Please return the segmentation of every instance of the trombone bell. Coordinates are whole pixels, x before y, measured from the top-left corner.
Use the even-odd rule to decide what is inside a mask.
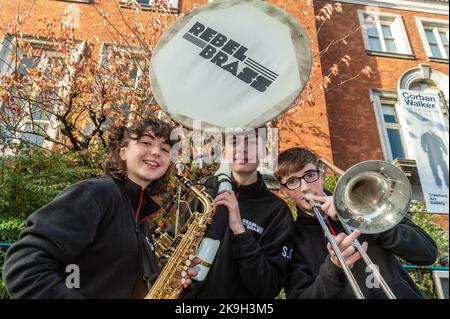
[[[411,187],[408,179],[400,169],[390,163],[382,161],[366,161],[355,165],[345,172],[340,178],[336,186],[334,196],[334,201],[336,212],[342,223],[351,229],[359,229],[361,233],[372,234],[384,232],[392,228],[400,222],[405,216],[410,204],[411,198]]]

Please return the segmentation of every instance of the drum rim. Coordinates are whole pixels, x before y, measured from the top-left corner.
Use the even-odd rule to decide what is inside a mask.
[[[260,120],[262,113],[251,122],[244,125],[241,127],[260,127],[271,122],[289,109],[303,92],[311,76],[312,64],[312,50],[311,43],[304,28],[300,24],[292,15],[274,4],[263,1],[255,0],[220,0],[204,4],[190,11],[173,23],[163,34],[153,51],[150,66],[150,82],[153,95],[163,111],[167,113],[173,121],[177,122],[188,128],[193,129],[192,121],[196,120],[184,115],[176,114],[170,114],[155,73],[153,66],[153,56],[157,55],[159,51],[163,49],[167,42],[171,40],[196,14],[215,8],[225,8],[246,3],[256,7],[285,25],[290,29],[291,37],[299,70],[300,87],[299,91],[287,96],[275,106],[264,113],[267,114],[267,119]],[[202,119],[202,128],[219,128],[215,125],[207,122]],[[268,12],[277,12],[276,16]]]

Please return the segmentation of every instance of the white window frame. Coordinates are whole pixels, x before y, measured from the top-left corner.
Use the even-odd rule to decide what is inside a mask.
[[[437,1],[432,2],[430,1],[419,1],[397,0],[330,0],[334,2],[347,3],[365,6],[378,7],[389,8],[389,9],[410,11],[423,12],[433,13],[448,16],[449,12],[449,8],[448,3],[443,2],[442,4]]]
[[[0,43],[0,76],[6,74],[10,69],[8,65],[9,64],[8,57],[13,47],[12,42],[13,37],[9,34],[5,34]],[[9,148],[4,151],[1,149],[0,150],[0,158],[5,155],[13,156],[14,152],[10,149]],[[2,111],[3,106],[3,102],[1,99],[0,101],[0,111]],[[0,148],[2,149],[4,145],[0,144]]]
[[[7,33],[0,44],[0,75],[13,71],[9,65],[12,64],[10,59],[8,58],[13,47],[14,36]],[[59,131],[59,125],[54,114],[47,120],[24,119],[19,125],[21,127],[31,123],[47,125],[45,132],[46,135],[52,139],[56,139]],[[45,46],[50,44],[50,42],[36,38],[32,36],[25,36],[21,39],[33,45]],[[78,47],[76,51],[72,53],[72,59],[76,62],[80,58],[87,42],[83,41],[78,41]],[[44,140],[41,146],[48,149],[52,148],[54,143],[44,139]],[[61,79],[63,85],[66,82],[67,87],[69,78]],[[17,139],[21,139],[23,134],[18,133],[16,137]],[[57,111],[60,105],[55,105],[54,111]],[[0,100],[0,110],[2,105]]]
[[[432,272],[432,276],[435,286],[435,290],[437,295],[439,299],[446,299],[444,295],[444,290],[442,286],[442,282],[441,279],[449,279],[449,272],[447,271],[439,270],[435,270],[433,271]]]
[[[449,57],[446,52],[441,39],[439,33],[438,34],[439,29],[446,31],[448,38],[449,36],[449,24],[448,20],[436,19],[432,18],[420,17],[415,17],[416,23],[428,58],[431,59],[445,60],[448,61]],[[439,49],[441,53],[442,57],[433,56],[428,40],[426,36],[425,29],[430,27],[434,28],[432,29],[437,42]]]
[[[384,115],[382,105],[388,103],[382,103],[382,101],[388,100],[390,105],[391,102],[393,106],[398,118],[399,117],[398,106],[398,96],[397,92],[393,91],[389,91],[374,89],[370,89],[370,94],[376,117],[377,123],[378,131],[380,135],[380,139],[385,160],[388,161],[392,161],[394,160],[387,132],[387,129],[398,129],[400,133],[401,141],[404,153],[405,158],[409,159],[408,151],[407,149],[405,140],[403,135],[403,131],[400,123],[386,123],[384,119]]]
[[[412,51],[403,21],[402,16],[398,14],[371,11],[367,10],[357,10],[359,20],[363,37],[365,47],[367,52],[376,52],[383,53],[389,55],[399,55],[397,56],[406,55],[412,56]],[[380,39],[382,51],[377,51],[370,47],[370,43],[366,26],[367,25],[366,20],[367,16],[372,16],[376,19],[375,23]],[[394,39],[397,50],[397,52],[393,52],[387,51],[386,45],[384,39],[380,21],[389,21],[391,26],[392,26],[391,31],[394,35]]]
[[[99,65],[100,67],[105,63],[107,62],[105,54],[107,53],[108,46],[109,47],[114,45],[111,43],[104,42],[101,47],[99,61]],[[133,86],[123,86],[123,90],[131,90],[136,89],[139,83],[140,78],[143,74],[143,72],[149,72],[149,70],[146,70],[141,67],[137,70],[136,78],[134,82]],[[128,46],[125,48],[136,54],[143,54],[142,50],[138,48],[135,48]],[[135,111],[132,109],[130,109],[127,119],[131,119],[132,115]],[[148,63],[147,68],[150,68],[150,63]]]
[[[107,53],[108,46],[109,47],[114,45],[111,43],[103,42],[101,48],[100,52],[99,65],[100,67],[106,63],[106,58],[105,54]],[[143,70],[143,67],[139,67],[137,71],[136,78],[133,85],[131,86],[123,86],[124,90],[137,88],[139,81],[139,80],[142,76],[144,71],[150,71],[148,70]],[[129,47],[123,47],[127,50],[129,50],[135,54],[143,54],[142,50],[137,48]],[[150,64],[146,65],[149,69],[150,65]],[[144,60],[141,61],[144,62]]]
[[[173,12],[177,12],[180,10],[179,5],[179,0],[166,0],[169,2],[170,6],[170,10]],[[146,4],[140,3],[136,1],[141,7],[142,10],[152,10],[152,5],[154,4],[155,0],[147,0],[148,4]],[[136,0],[120,0],[120,5],[123,7],[133,3]]]
[[[86,3],[89,4],[93,2],[95,0],[54,0],[52,1],[68,2],[82,3]]]
[[[8,57],[13,48],[12,39],[13,41],[13,36],[6,34],[3,38],[0,44],[0,75],[2,75],[10,71],[8,64],[9,60]]]

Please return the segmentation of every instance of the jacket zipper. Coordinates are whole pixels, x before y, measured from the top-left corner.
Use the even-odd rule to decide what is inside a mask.
[[[142,190],[141,190],[139,202],[138,207],[135,218],[136,218],[136,221],[138,221],[139,212],[140,212],[142,205],[144,191]]]

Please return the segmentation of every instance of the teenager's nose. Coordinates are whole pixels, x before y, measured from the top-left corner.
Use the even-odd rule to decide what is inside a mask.
[[[153,145],[150,150],[151,154],[151,155],[155,156],[159,156],[158,157],[161,155],[161,151],[160,146],[156,145]]]
[[[303,192],[308,192],[309,190],[309,184],[302,178],[300,181],[300,190]]]

